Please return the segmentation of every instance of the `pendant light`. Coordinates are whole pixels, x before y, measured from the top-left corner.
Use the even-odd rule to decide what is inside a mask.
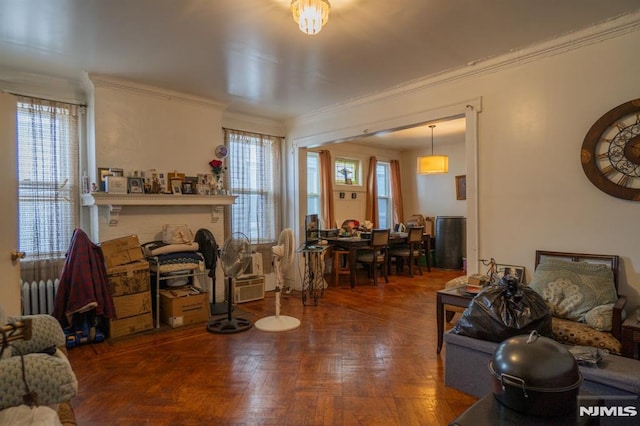
[[[433,133],[436,126],[432,124],[428,126],[431,128],[431,155],[418,157],[417,160],[417,174],[440,174],[448,172],[448,156],[440,155],[433,155]]]

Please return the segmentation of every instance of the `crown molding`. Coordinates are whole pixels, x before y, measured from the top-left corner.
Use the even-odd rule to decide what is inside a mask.
[[[130,81],[95,73],[88,73],[88,78],[95,88],[102,87],[150,96],[157,97],[167,100],[187,103],[223,110],[226,108],[226,104],[215,100],[195,95],[188,94],[158,87]]]
[[[628,34],[640,30],[640,11],[614,18],[586,29],[566,34],[544,42],[514,50],[506,54],[495,57],[471,61],[467,65],[427,76],[411,81],[374,93],[355,98],[299,116],[287,121],[287,127],[290,128],[294,125],[308,124],[325,120],[330,116],[345,110],[364,105],[370,105],[389,101],[393,99],[424,91],[460,80],[494,73],[524,64],[554,56]]]
[[[86,103],[86,95],[82,86],[75,80],[43,74],[27,72],[8,68],[0,68],[0,90],[18,96],[26,96],[76,104],[82,104]]]

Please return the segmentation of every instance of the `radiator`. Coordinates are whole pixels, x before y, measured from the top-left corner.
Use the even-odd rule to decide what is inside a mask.
[[[31,282],[31,283],[20,281],[22,297],[22,315],[47,314],[53,314],[55,297],[59,284],[59,278],[54,280],[50,279],[46,281],[42,280],[39,282]]]

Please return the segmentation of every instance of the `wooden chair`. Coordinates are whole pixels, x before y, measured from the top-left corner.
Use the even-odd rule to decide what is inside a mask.
[[[414,266],[417,265],[418,272],[422,276],[422,269],[419,261],[422,254],[422,249],[423,227],[410,227],[408,233],[407,243],[396,246],[392,245],[389,249],[389,259],[396,258],[396,271],[402,271],[405,259],[409,268],[409,274],[412,278],[414,275]]]
[[[357,262],[369,266],[369,276],[373,275],[373,281],[374,285],[377,285],[377,273],[378,267],[380,267],[386,283],[388,283],[388,273],[387,269],[388,257],[388,248],[390,232],[390,229],[374,229],[371,234],[371,241],[369,247],[359,250],[357,256]]]
[[[333,284],[338,286],[339,282],[340,275],[350,275],[349,254],[349,250],[347,249],[334,248],[332,251],[333,262],[332,263],[332,268]]]

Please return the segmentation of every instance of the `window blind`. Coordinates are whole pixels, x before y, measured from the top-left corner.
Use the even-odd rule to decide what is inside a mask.
[[[64,257],[73,232],[79,222],[79,125],[78,114],[82,107],[64,103],[23,97],[19,97],[17,109],[18,177],[19,249],[27,253],[27,260],[38,260]]]
[[[228,168],[229,184],[232,193],[238,197],[232,207],[231,231],[244,233],[253,244],[272,243],[277,240],[279,229],[279,223],[280,151],[282,138],[254,133],[225,129],[225,140],[229,150],[229,164]]]

